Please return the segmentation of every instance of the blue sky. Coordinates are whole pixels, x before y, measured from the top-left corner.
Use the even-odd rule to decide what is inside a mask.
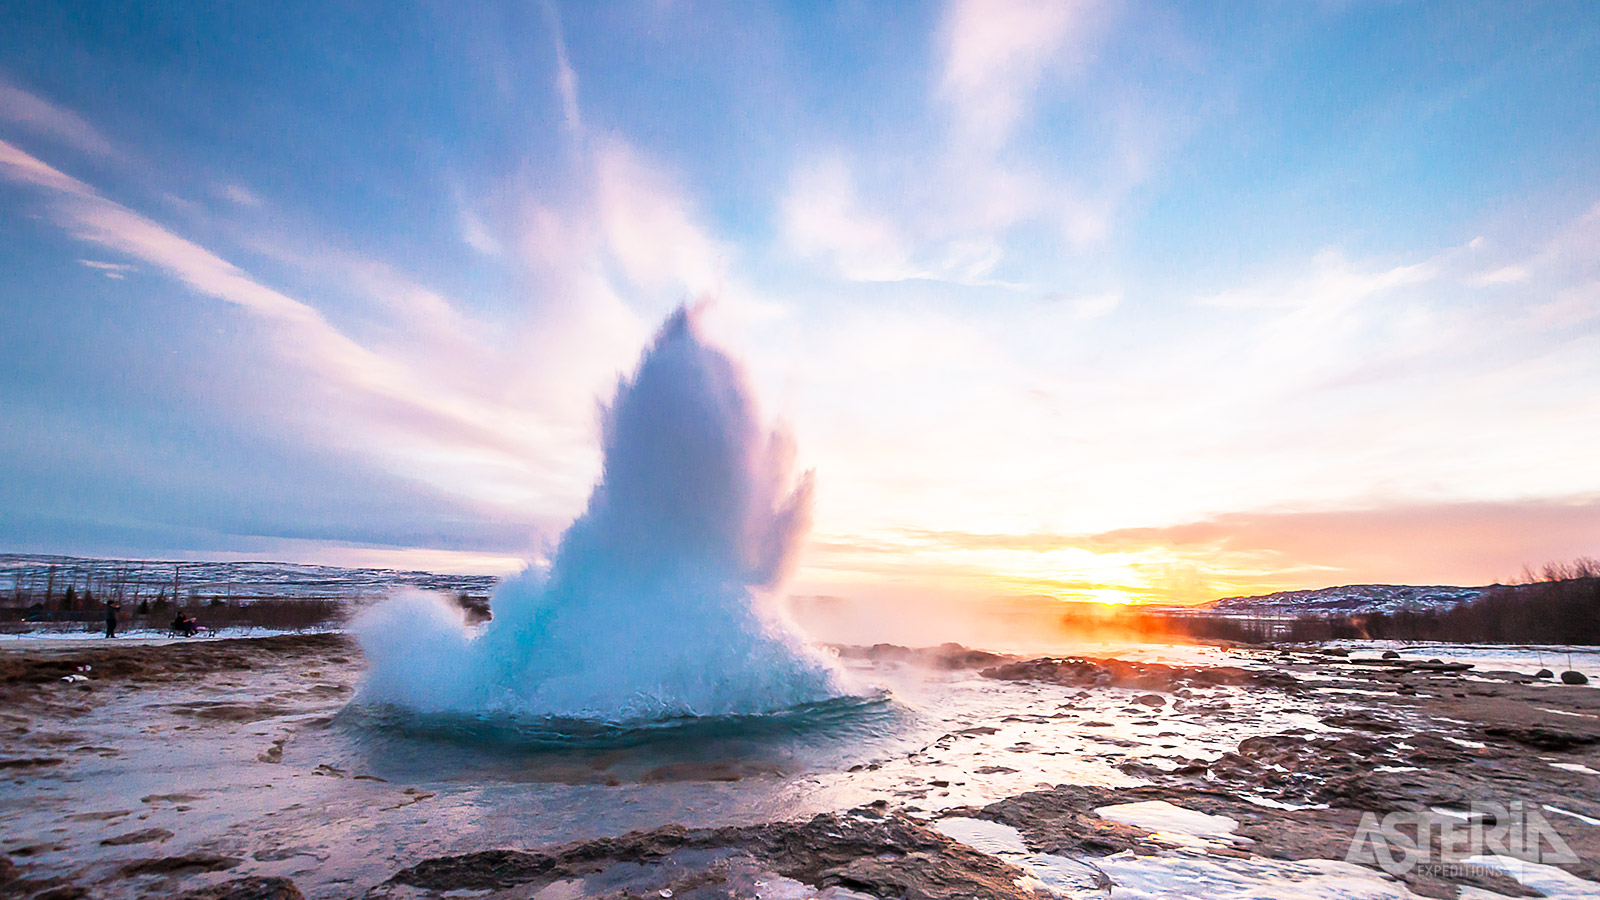
[[[0,17],[0,544],[15,550],[162,556],[272,558],[503,571],[542,551],[578,510],[598,470],[596,412],[664,315],[684,299],[717,297],[707,322],[748,368],[764,407],[791,429],[818,485],[815,537],[796,590],[868,596],[913,592],[1187,599],[1246,590],[1372,580],[1479,582],[1515,576],[1522,565],[1600,551],[1600,91],[1600,20],[1589,3],[689,3],[17,4]]]

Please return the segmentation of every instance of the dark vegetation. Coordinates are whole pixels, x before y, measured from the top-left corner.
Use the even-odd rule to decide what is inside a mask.
[[[1585,558],[1569,563],[1552,563],[1536,573],[1528,571],[1520,583],[1495,586],[1479,598],[1448,609],[1402,609],[1392,613],[1306,614],[1296,617],[1222,615],[1205,611],[1075,604],[1062,618],[1063,629],[1089,639],[1113,639],[1170,637],[1246,643],[1307,642],[1347,639],[1535,644],[1600,645],[1600,560]]]
[[[183,591],[178,578],[156,584],[145,579],[142,572],[128,570],[74,584],[58,577],[55,566],[45,572],[26,579],[16,579],[9,593],[0,593],[0,630],[15,632],[41,628],[97,631],[104,630],[108,604],[117,607],[118,630],[167,628],[179,614],[191,615],[201,627],[211,630],[250,627],[300,631],[339,625],[346,616],[346,603],[328,599],[292,599]]]
[[[117,615],[119,631],[139,629],[166,629],[180,613],[193,617],[199,626],[212,631],[230,628],[259,628],[300,631],[334,626],[344,622],[347,610],[345,604],[335,600],[315,599],[182,597],[175,603],[161,593],[154,599],[121,603]],[[105,604],[91,591],[85,591],[68,600],[65,596],[50,599],[9,596],[0,596],[0,631],[18,632],[40,629],[102,631],[105,626]]]

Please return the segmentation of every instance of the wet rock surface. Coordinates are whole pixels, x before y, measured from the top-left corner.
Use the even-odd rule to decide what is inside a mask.
[[[104,839],[100,843],[105,846],[121,846],[125,845],[162,842],[174,837],[173,832],[155,827],[127,833]]]
[[[960,811],[971,816],[1010,825],[1022,833],[1030,850],[1075,858],[1095,858],[1125,851],[1144,856],[1170,851],[1171,845],[1144,829],[1101,818],[1094,810],[1101,807],[1146,801],[1165,801],[1180,807],[1213,816],[1225,816],[1239,823],[1231,834],[1242,840],[1208,850],[1211,855],[1243,857],[1256,856],[1279,860],[1345,859],[1361,821],[1361,810],[1339,807],[1282,810],[1262,806],[1226,789],[1153,785],[1118,789],[1065,784],[1046,791],[1031,792],[978,809]],[[1401,877],[1409,890],[1426,897],[1454,898],[1460,885],[1480,887],[1509,896],[1535,896],[1511,878],[1468,872],[1442,879],[1424,871]]]
[[[1229,815],[1241,821],[1238,833],[1254,840],[1252,852],[1275,858],[1344,858],[1363,813],[1413,812],[1467,818],[1476,803],[1538,810],[1580,859],[1563,867],[1584,879],[1600,881],[1600,785],[1600,753],[1600,691],[1545,685],[1515,673],[1484,673],[1469,681],[1460,677],[1470,666],[1427,664],[1390,667],[1377,678],[1359,670],[1372,660],[1358,659],[1304,667],[1334,677],[1317,685],[1324,691],[1360,691],[1364,707],[1322,718],[1336,733],[1291,732],[1252,738],[1215,760],[1182,760],[1169,771],[1141,765],[1133,770],[1157,784],[1117,791],[1118,801],[1160,798],[1208,813]],[[1104,799],[1090,789],[1063,788],[1022,805],[1005,800],[983,816],[1010,816],[1025,824],[1044,821],[1053,807],[1075,809]],[[1405,876],[1409,889],[1426,896],[1453,897],[1457,885],[1473,885],[1511,896],[1531,895],[1511,880],[1470,872],[1449,877]],[[1030,824],[1041,842],[1063,842],[1061,834]],[[1271,809],[1260,801],[1313,808]],[[1430,850],[1438,858],[1438,833]]]
[[[1052,657],[1005,663],[982,671],[982,677],[1012,681],[1029,681],[1072,686],[1134,688],[1146,690],[1172,690],[1193,686],[1220,685],[1243,685],[1277,688],[1292,691],[1298,688],[1298,681],[1289,673],[1227,666],[1187,667],[1155,663],[1133,662],[1112,658]]]
[[[934,672],[916,682],[957,683],[1014,704],[1001,713],[942,727],[904,749],[914,761],[900,770],[920,782],[874,795],[893,799],[798,820],[699,828],[667,825],[555,846],[462,839],[375,858],[359,879],[330,880],[319,872],[338,851],[316,830],[253,843],[247,833],[199,835],[177,817],[211,815],[230,799],[205,780],[149,784],[116,801],[62,808],[54,822],[77,823],[81,838],[9,835],[0,848],[0,897],[236,898],[473,896],[522,900],[548,888],[547,897],[821,897],[825,900],[1040,896],[1019,866],[954,841],[935,829],[940,818],[963,815],[1016,828],[1032,852],[1060,855],[1089,864],[1119,852],[1154,858],[1174,852],[1170,837],[1100,816],[1102,806],[1157,800],[1237,822],[1233,837],[1203,849],[1210,858],[1281,860],[1343,860],[1364,814],[1431,810],[1468,811],[1475,801],[1538,807],[1581,860],[1565,869],[1600,879],[1600,691],[1511,673],[1479,672],[1462,664],[1305,652],[1241,652],[1242,666],[1186,666],[1085,657],[1022,660],[954,645],[919,649],[881,645],[839,651]],[[361,758],[308,758],[293,735],[324,726],[335,707],[311,708],[299,696],[337,704],[351,689],[317,673],[327,660],[352,653],[341,637],[308,637],[1,654],[0,696],[0,760],[53,761],[8,767],[3,779],[71,779],[83,761],[114,757],[118,750],[80,724],[110,695],[158,695],[143,708],[161,733],[180,743],[190,727],[243,736],[238,755],[268,778],[371,788],[369,810],[430,822],[441,787],[389,782],[362,767]],[[608,751],[584,757],[567,783],[602,792],[683,783],[746,790],[740,783],[811,777],[791,762],[734,755],[656,765],[621,785],[596,764]],[[1086,752],[1070,742],[1092,735],[1105,768],[1148,783],[1119,787],[1043,780],[1050,756]],[[1423,896],[1450,897],[1469,884],[1507,897],[1530,894],[1510,878],[1482,871],[1405,877],[1406,888]],[[1182,729],[1233,727],[1247,720],[1272,724],[1200,749],[1180,742]],[[291,690],[237,692],[227,686],[242,672],[259,679],[274,666],[296,673]],[[1015,777],[1015,788],[935,802],[976,776]],[[898,764],[887,754],[839,768],[863,776]],[[151,690],[189,679],[212,690],[188,696]],[[107,856],[96,868],[69,861],[87,847]],[[84,683],[64,684],[57,675],[89,665]]]
[[[1017,828],[1030,851],[1088,861],[1127,851],[1140,856],[1171,853],[1170,838],[1099,815],[1098,808],[1155,800],[1238,823],[1227,840],[1207,849],[1209,855],[1290,860],[1345,860],[1364,817],[1399,811],[1465,816],[1475,802],[1565,810],[1545,816],[1580,859],[1563,867],[1580,877],[1600,882],[1600,828],[1577,816],[1600,819],[1600,779],[1574,756],[1567,770],[1535,751],[1575,754],[1593,748],[1600,739],[1600,694],[1534,688],[1525,677],[1506,674],[1470,682],[1460,679],[1466,665],[1428,663],[1384,666],[1375,680],[1371,660],[1332,655],[1294,664],[1322,690],[1393,694],[1322,718],[1326,731],[1300,729],[1249,738],[1215,759],[1176,759],[1169,768],[1134,762],[1125,767],[1153,784],[1122,788],[1069,784],[1023,793],[982,807],[949,809],[938,815],[980,818]],[[880,897],[1028,896],[1014,868],[1000,867],[961,852],[920,820],[880,805],[805,822],[706,830],[665,828],[543,851],[501,851],[435,859],[397,874],[392,882],[437,890],[494,889],[592,876],[616,865],[678,860],[689,850],[714,853],[718,862],[698,874],[691,896],[731,896],[730,861],[734,856],[817,889],[842,888]],[[1008,663],[983,672],[984,677],[1060,684],[1177,690],[1185,686],[1227,683],[1282,688],[1304,684],[1294,671],[1200,670],[1098,659],[1066,658]],[[1408,890],[1425,897],[1454,898],[1466,886],[1509,897],[1540,895],[1507,875],[1480,867],[1420,868],[1399,876]],[[1133,698],[1134,705],[1163,706],[1167,698],[1151,693]],[[1435,832],[1429,850],[1438,859],[1440,835]]]
[[[185,893],[179,896],[177,900],[304,900],[304,896],[290,879],[279,877],[248,877],[228,881],[221,884]]]
[[[239,865],[243,861],[237,858],[205,853],[189,853],[176,856],[166,856],[137,861],[123,866],[121,870],[122,874],[129,877],[144,875],[172,875],[219,871],[232,868]]]
[[[951,642],[932,647],[912,648],[893,644],[881,643],[870,646],[835,645],[833,649],[843,658],[902,662],[933,669],[952,670],[982,668],[1019,660],[1016,656],[969,648],[961,644]]]
[[[601,876],[620,865],[653,866],[659,871],[635,873],[634,879],[663,897],[739,897],[736,861],[816,889],[840,888],[873,896],[928,900],[982,897],[997,900],[1041,900],[1049,895],[1025,885],[1023,870],[943,836],[918,820],[878,805],[836,814],[822,814],[806,822],[696,830],[670,826],[540,851],[496,850],[427,860],[395,874],[390,883],[438,891],[483,891],[528,886],[536,889],[557,882]]]

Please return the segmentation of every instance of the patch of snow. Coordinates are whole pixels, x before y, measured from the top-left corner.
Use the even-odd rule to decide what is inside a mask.
[[[1155,856],[1136,856],[1130,851],[1092,860],[1079,860],[1057,855],[1028,853],[1019,832],[1010,826],[974,819],[950,818],[937,823],[936,828],[953,839],[1023,867],[1033,879],[1058,896],[1072,898],[1107,898],[1097,876],[1111,880],[1110,900],[1188,900],[1193,897],[1214,900],[1320,900],[1331,896],[1346,900],[1418,900],[1405,886],[1374,870],[1341,861],[1323,860],[1282,861],[1253,858],[1216,857],[1189,850],[1178,850]],[[1170,821],[1199,826],[1195,811],[1173,807],[1178,813],[1162,812]],[[1210,820],[1227,818],[1206,816]]]
[[[43,629],[16,633],[0,633],[0,649],[48,649],[64,647],[77,647],[97,643],[109,646],[160,646],[174,643],[269,637],[285,635],[339,633],[343,631],[341,627],[296,629],[280,629],[249,627],[231,627],[216,631],[206,631],[193,637],[173,637],[165,629],[147,629],[120,631],[115,638],[106,638],[103,631],[75,631]]]
[[[1042,888],[1058,896],[1072,897],[1089,896],[1103,897],[1103,873],[1092,863],[1049,854],[1035,854],[1028,851],[1019,831],[1009,825],[959,816],[940,820],[934,827],[946,836],[979,851],[1019,866],[1029,875],[1022,886]]]
[[[1536,708],[1542,711],[1567,716],[1589,718],[1600,718],[1594,715],[1590,714],[1573,711],[1555,709],[1551,708]]]
[[[1559,814],[1568,816],[1579,820],[1589,825],[1600,826],[1600,820],[1592,817],[1558,807],[1546,804],[1542,804],[1542,809]]]
[[[1416,896],[1402,884],[1368,868],[1341,861],[1311,859],[1291,862],[1256,858],[1237,859],[1184,853],[1160,856],[1136,856],[1129,850],[1096,861],[1113,881],[1112,900],[1153,900],[1171,898],[1206,898],[1210,900],[1314,900],[1336,896],[1342,900],[1415,900]]]
[[[1217,842],[1209,839],[1220,838],[1232,841],[1244,840],[1232,834],[1239,823],[1230,817],[1206,814],[1178,806],[1163,800],[1153,800],[1099,807],[1095,811],[1102,818],[1134,826],[1145,830],[1164,842],[1194,847],[1215,846]]]
[[[778,875],[774,875],[768,878],[757,881],[755,887],[756,900],[879,900],[874,896],[840,887],[831,887],[821,891],[794,879]],[[670,891],[660,894],[664,897],[671,897]]]
[[[1288,803],[1267,797],[1245,793],[1239,795],[1240,798],[1254,805],[1266,808],[1290,811],[1328,809],[1330,804],[1325,803],[1298,804]]]
[[[1494,855],[1470,857],[1462,861],[1462,865],[1474,865],[1499,870],[1525,886],[1540,892],[1547,900],[1591,900],[1600,895],[1600,884],[1583,879],[1554,866]],[[1471,887],[1462,887],[1459,896],[1462,900],[1499,900],[1505,895]]]
[[[1600,775],[1600,771],[1594,769],[1580,763],[1551,762],[1551,767],[1574,772],[1587,774]]]

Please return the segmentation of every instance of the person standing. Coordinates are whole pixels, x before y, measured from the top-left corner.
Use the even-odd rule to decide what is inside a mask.
[[[114,599],[107,602],[105,606],[106,612],[106,617],[105,621],[106,629],[105,638],[114,638],[117,625],[117,614],[120,609],[120,602]]]

